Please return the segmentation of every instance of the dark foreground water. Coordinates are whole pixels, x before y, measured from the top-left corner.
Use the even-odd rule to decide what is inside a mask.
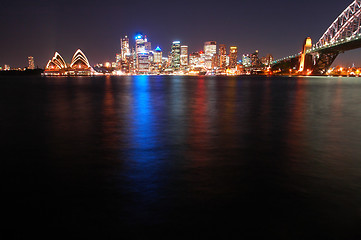
[[[2,218],[7,222],[2,224],[10,235],[6,239],[53,238],[74,239],[150,239],[153,235],[160,239],[207,239],[211,237],[222,239],[250,239],[275,237],[281,239],[361,239],[361,78],[334,78],[316,77],[302,78],[274,77],[213,77],[140,76],[136,77],[22,78],[0,78],[0,111],[2,199]]]

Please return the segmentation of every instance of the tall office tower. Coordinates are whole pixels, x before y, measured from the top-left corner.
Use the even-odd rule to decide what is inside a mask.
[[[149,51],[148,55],[149,61],[151,65],[154,63],[154,51],[150,50],[152,51]]]
[[[251,58],[249,54],[244,54],[242,57],[242,65],[245,67],[250,67],[251,65]]]
[[[212,63],[211,68],[214,69],[218,68],[219,66],[219,58],[217,54],[214,54],[212,57]]]
[[[130,59],[132,64],[131,73],[135,73],[136,71],[136,54],[135,47],[133,47],[131,51],[131,54],[129,58]]]
[[[149,52],[149,51],[153,50],[151,48],[151,42],[148,42],[148,41],[144,43],[145,51]],[[146,39],[147,41],[147,38]]]
[[[204,45],[204,54],[207,55],[215,55],[217,51],[217,46],[215,41],[207,41],[209,42],[205,42]]]
[[[229,68],[235,68],[237,64],[237,56],[238,52],[237,47],[233,46],[230,47],[229,64]]]
[[[129,73],[129,69],[130,65],[129,57],[131,54],[131,52],[129,43],[129,39],[126,35],[125,37],[120,39],[120,41],[121,49],[120,54],[116,54],[116,59],[117,67],[118,67],[125,73]]]
[[[129,55],[130,55],[130,50],[129,39],[126,35],[124,38],[121,38],[121,60],[124,61],[126,60],[126,56]]]
[[[28,59],[28,69],[35,69],[34,58],[31,56],[29,56]]]
[[[205,66],[205,57],[203,52],[193,52],[193,53],[189,55],[189,65],[190,69],[197,69],[204,68]]]
[[[183,67],[188,66],[188,46],[183,45],[182,47],[181,45],[180,61],[181,66]]]
[[[121,54],[117,53],[116,56],[116,63],[118,67],[121,66],[122,61],[122,57]]]
[[[270,66],[274,59],[272,55],[270,54],[269,53],[266,57],[266,64],[264,65],[269,66]]]
[[[219,67],[222,68],[226,68],[227,64],[226,66],[226,55],[227,57],[226,45],[224,44],[220,44],[219,47]]]
[[[180,54],[181,52],[180,41],[175,41],[172,43],[171,52],[171,68],[173,68],[173,70],[179,70],[180,68]]]
[[[198,67],[199,57],[200,59],[200,54],[197,52],[195,52],[189,55],[189,65],[191,69],[193,69],[197,67]]]
[[[126,62],[127,64],[122,65],[122,71],[126,73],[134,73],[135,69],[134,62],[134,58],[133,54],[130,54],[130,55],[126,57]]]
[[[205,63],[205,67],[208,69],[212,69],[214,64],[213,63],[213,59],[214,55],[216,55],[217,48],[216,43],[215,41],[207,41],[209,42],[205,42],[204,45]]]
[[[250,55],[251,61],[252,68],[253,67],[261,67],[262,65],[262,64],[259,58],[259,53],[257,49],[253,54]]]
[[[135,47],[136,69],[138,72],[139,73],[148,73],[149,69],[149,58],[148,56],[150,43],[149,45],[146,37],[141,34],[137,34],[135,38],[135,43],[136,41]]]
[[[149,73],[149,69],[150,65],[149,62],[149,54],[144,52],[145,53],[138,53],[137,59],[138,61],[138,65],[137,72],[140,74],[145,74]]]
[[[162,62],[162,51],[160,47],[158,45],[157,47],[154,51],[154,63],[157,63],[158,64]]]
[[[137,34],[135,37],[135,55],[137,55],[139,53],[144,53],[145,51],[145,46],[146,38],[144,38],[142,34]]]

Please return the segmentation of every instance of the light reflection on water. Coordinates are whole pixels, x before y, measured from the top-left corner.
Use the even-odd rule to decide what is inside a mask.
[[[358,124],[361,117],[361,83],[357,78],[279,77],[239,77],[131,76],[124,77],[64,78],[14,79],[2,79],[0,109],[4,113],[0,118],[3,147],[14,157],[3,162],[7,171],[3,174],[8,183],[4,191],[15,197],[27,192],[27,208],[32,213],[44,208],[42,213],[49,221],[41,224],[70,228],[96,226],[114,236],[121,231],[138,235],[181,230],[186,237],[188,231],[200,231],[209,236],[240,228],[240,236],[257,232],[270,236],[285,236],[289,239],[301,239],[313,234],[322,238],[350,236],[350,240],[360,234],[361,212],[361,129]],[[51,200],[41,206],[38,200],[44,197]],[[142,234],[137,231],[140,226],[145,229]],[[26,209],[20,207],[19,214]]]

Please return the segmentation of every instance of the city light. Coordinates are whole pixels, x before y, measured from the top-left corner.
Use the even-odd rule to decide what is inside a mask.
[[[189,52],[189,46],[176,39],[170,45],[170,51],[163,51],[158,44],[154,49],[146,34],[136,33],[132,44],[126,35],[120,39],[120,51],[115,52],[115,61],[94,64],[93,68],[86,56],[79,48],[74,54],[69,64],[57,51],[45,66],[44,75],[92,75],[103,74],[126,75],[158,75],[162,74],[171,75],[234,75],[257,74],[267,75],[271,74],[300,75],[331,75],[360,76],[360,69],[354,68],[346,70],[342,67],[338,68],[330,68],[334,60],[340,53],[361,47],[360,7],[355,5],[358,1],[353,1],[331,25],[318,41],[314,45],[310,37],[306,38],[300,52],[275,60],[271,54],[267,53],[263,55],[257,50],[242,54],[240,59],[238,46],[231,46],[227,49],[225,44],[214,41],[206,41],[203,48],[195,52]],[[28,70],[35,69],[34,57],[28,56]],[[0,70],[5,71],[13,69],[6,65]],[[341,18],[348,21],[339,21]]]

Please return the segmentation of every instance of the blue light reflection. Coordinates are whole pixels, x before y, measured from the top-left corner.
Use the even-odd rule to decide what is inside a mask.
[[[152,206],[159,201],[159,193],[161,187],[164,183],[163,179],[165,173],[162,172],[162,165],[166,156],[160,131],[157,127],[159,122],[156,112],[162,111],[155,102],[156,97],[151,90],[151,80],[149,76],[138,76],[133,78],[131,89],[130,104],[129,108],[128,129],[129,150],[127,152],[127,159],[126,163],[128,168],[127,175],[130,191],[133,192],[134,204],[129,207],[134,208],[134,213],[133,217],[142,222],[153,221],[153,210]]]

